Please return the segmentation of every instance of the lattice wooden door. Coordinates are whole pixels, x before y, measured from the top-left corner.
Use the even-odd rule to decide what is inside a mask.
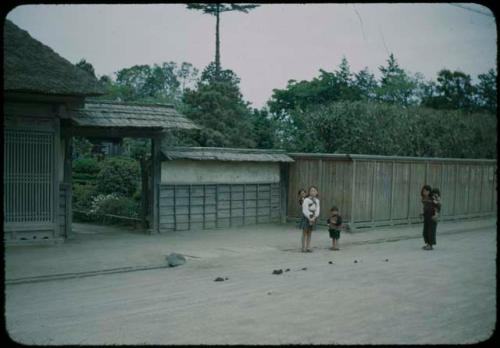
[[[12,225],[38,223],[53,223],[54,219],[54,169],[54,133],[39,131],[5,129],[4,135],[4,223]]]

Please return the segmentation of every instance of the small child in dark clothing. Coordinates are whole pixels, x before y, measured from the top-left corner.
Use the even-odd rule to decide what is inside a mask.
[[[302,205],[304,200],[307,195],[307,191],[306,193],[305,189],[300,189],[298,192],[298,200],[299,208],[302,209]]]
[[[330,217],[327,221],[329,232],[330,237],[332,240],[332,245],[331,250],[339,250],[338,246],[338,240],[340,237],[340,230],[342,227],[342,218],[339,214],[338,208],[334,206],[330,209],[331,215]]]
[[[430,197],[432,201],[433,205],[433,211],[432,220],[436,222],[439,220],[439,214],[441,209],[441,205],[440,198],[441,200],[440,194],[440,190],[437,188],[433,188],[430,192]]]

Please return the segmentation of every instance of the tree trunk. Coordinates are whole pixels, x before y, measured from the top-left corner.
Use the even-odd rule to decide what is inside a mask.
[[[220,59],[220,50],[219,29],[220,18],[219,17],[220,13],[219,8],[220,4],[217,4],[216,15],[216,45],[215,60],[216,72],[215,74],[218,81],[220,73],[221,68]]]

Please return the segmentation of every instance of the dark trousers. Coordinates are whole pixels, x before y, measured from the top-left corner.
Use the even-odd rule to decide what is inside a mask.
[[[424,217],[423,236],[425,244],[434,245],[436,244],[436,234],[437,222],[433,221],[431,217]]]

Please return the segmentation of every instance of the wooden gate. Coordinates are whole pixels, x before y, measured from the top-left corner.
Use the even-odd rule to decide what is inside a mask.
[[[54,153],[55,139],[54,132],[23,129],[4,129],[4,226],[6,230],[19,229],[25,229],[31,225],[53,227],[55,217],[54,196],[55,192],[54,181],[55,172]]]

